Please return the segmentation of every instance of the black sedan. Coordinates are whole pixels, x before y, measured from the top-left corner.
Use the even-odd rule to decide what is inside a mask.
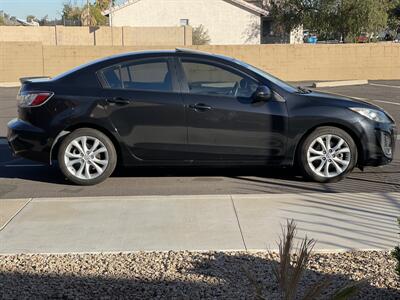
[[[228,57],[181,49],[173,51],[138,52],[114,56],[84,65],[54,78],[24,78],[19,94],[18,117],[8,124],[8,141],[14,153],[23,157],[51,164],[57,160],[62,173],[74,183],[82,185],[94,185],[104,180],[112,174],[117,164],[125,166],[152,165],[210,165],[235,166],[239,165],[298,166],[307,177],[319,182],[333,182],[341,179],[356,167],[384,165],[392,161],[395,143],[395,124],[393,118],[379,107],[347,97],[322,93],[294,87],[249,64]]]

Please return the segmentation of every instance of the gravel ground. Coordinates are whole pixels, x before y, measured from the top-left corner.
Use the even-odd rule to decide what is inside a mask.
[[[271,266],[276,262],[276,254],[271,255],[266,252],[137,252],[133,253],[45,255],[14,255],[0,256],[0,299],[255,299],[254,285],[250,283],[246,270],[259,281],[264,296],[269,299],[280,299],[276,283],[272,276]],[[366,278],[368,282],[364,283],[356,299],[400,299],[400,283],[394,272],[395,262],[388,252],[363,251],[332,254],[314,254],[306,272],[299,293],[304,293],[308,286],[328,276],[332,282],[324,292],[322,299],[327,299],[333,290],[355,281]]]

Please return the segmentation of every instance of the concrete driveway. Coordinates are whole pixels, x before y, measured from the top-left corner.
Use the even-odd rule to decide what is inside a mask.
[[[300,238],[306,234],[318,241],[316,249],[322,251],[361,249],[392,249],[398,240],[396,219],[400,214],[400,193],[339,193],[311,193],[313,194],[239,195],[103,197],[87,198],[53,198],[9,200],[1,202],[1,206],[8,207],[13,206],[16,211],[8,210],[10,214],[2,217],[4,226],[0,233],[0,253],[50,253],[128,251],[153,250],[256,250],[275,249],[281,225],[288,219],[296,219]]]

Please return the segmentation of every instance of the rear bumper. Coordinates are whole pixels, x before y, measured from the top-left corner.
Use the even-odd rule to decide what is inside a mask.
[[[50,139],[48,135],[44,130],[34,126],[28,122],[18,119],[14,119],[8,123],[8,130],[7,139],[10,147],[14,155],[20,156],[32,160],[47,163],[49,163],[50,158],[51,144]]]

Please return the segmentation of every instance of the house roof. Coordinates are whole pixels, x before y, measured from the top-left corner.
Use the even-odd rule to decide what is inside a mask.
[[[269,12],[265,10],[244,0],[220,0],[233,4],[235,4],[241,7],[249,10],[253,12],[254,13],[259,14],[263,16],[267,16]],[[143,0],[128,0],[120,5],[116,5],[109,9],[102,12],[103,15],[108,15],[111,13],[122,9],[138,2]]]

